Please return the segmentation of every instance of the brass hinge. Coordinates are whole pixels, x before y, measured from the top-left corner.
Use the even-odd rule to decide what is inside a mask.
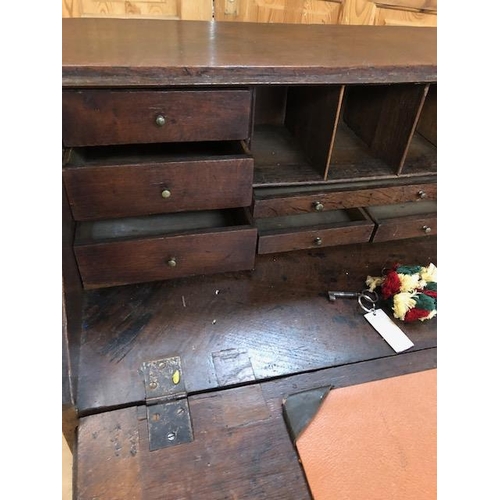
[[[142,372],[144,376],[146,408],[150,451],[190,442],[193,440],[193,435],[191,419],[182,369],[180,357],[175,356],[156,360],[144,362],[142,366]]]

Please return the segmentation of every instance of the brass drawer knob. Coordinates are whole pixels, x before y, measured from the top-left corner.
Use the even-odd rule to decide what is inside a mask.
[[[324,210],[324,206],[321,202],[317,201],[318,202],[314,202],[314,209],[317,211],[322,211]]]
[[[314,240],[314,245],[319,246],[323,245],[322,244],[322,239],[320,237],[316,237]]]
[[[422,227],[423,231],[427,234],[431,232],[432,231],[431,227],[425,225],[423,226]]]
[[[425,191],[421,190],[419,191],[418,191],[417,195],[419,199],[422,199],[427,197],[427,193]]]
[[[165,117],[161,114],[156,116],[155,122],[158,127],[161,127],[165,125],[166,121]]]
[[[162,198],[166,198],[165,199],[170,197],[171,195],[171,191],[167,190],[169,189],[164,189],[161,193]]]
[[[177,264],[176,259],[175,257],[171,257],[167,262],[168,266],[172,267],[176,267]]]

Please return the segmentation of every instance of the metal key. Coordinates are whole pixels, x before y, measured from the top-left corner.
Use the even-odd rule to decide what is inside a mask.
[[[330,291],[328,291],[328,297],[330,301],[334,302],[338,298],[356,298],[358,302],[362,309],[368,312],[375,310],[375,305],[378,300],[378,296],[376,292],[366,289],[361,292]],[[370,309],[363,303],[365,302],[371,305]]]
[[[330,301],[334,301],[338,298],[358,298],[361,294],[363,292],[355,292],[335,291],[328,291],[328,296]]]

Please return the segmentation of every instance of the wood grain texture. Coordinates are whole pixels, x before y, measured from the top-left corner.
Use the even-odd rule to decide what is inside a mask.
[[[63,179],[68,193],[73,214],[76,220],[90,220],[144,215],[192,210],[207,210],[250,206],[252,197],[253,161],[250,157],[227,156],[223,157],[211,157],[169,161],[160,157],[153,158],[145,156],[142,161],[110,164],[102,164],[98,166],[99,162],[92,162],[92,166],[73,167],[69,166],[63,169]],[[170,194],[168,198],[161,197],[164,190],[168,190]]]
[[[437,147],[437,85],[434,84],[429,86],[429,91],[427,95],[422,109],[417,127],[417,132],[423,136],[435,146]]]
[[[392,86],[358,86],[349,88],[344,111],[344,120],[363,141],[367,144],[374,155],[384,160],[398,175],[402,171],[410,143],[412,139],[428,89],[427,85],[394,85]]]
[[[341,13],[339,22],[343,24],[354,25],[358,25],[413,26],[417,27],[432,26],[437,26],[437,1],[433,0],[345,0]]]
[[[212,20],[212,0],[110,0],[106,1],[92,0],[63,0],[62,17],[95,17],[118,18],[148,18],[194,20]]]
[[[325,179],[330,161],[335,133],[339,117],[344,91],[344,86],[315,86],[313,87],[292,87],[288,90],[287,105],[284,123],[293,135],[295,140],[301,144],[305,155],[313,166]]]
[[[72,217],[67,195],[63,185],[62,187],[62,247],[61,251],[62,263],[62,348],[61,352],[62,358],[62,404],[67,409],[76,406],[76,395],[78,376],[79,352],[79,345],[82,327],[83,288],[75,256],[73,250],[73,242],[75,231],[75,223]]]
[[[323,0],[271,0],[214,0],[214,17],[216,21],[238,21],[243,22],[303,24],[337,24],[342,6],[342,0],[327,1]]]
[[[254,158],[254,187],[275,186],[285,186],[305,184],[340,184],[352,181],[364,182],[375,179],[382,180],[407,178],[408,183],[422,177],[435,176],[437,171],[436,147],[416,133],[410,143],[406,157],[404,170],[398,174],[396,170],[374,154],[366,143],[355,134],[344,122],[340,121],[336,130],[330,165],[325,179],[310,163],[300,145],[284,127],[273,125],[260,125],[255,127],[252,142],[252,154]]]
[[[127,86],[204,85],[318,83],[374,83],[428,81],[437,81],[436,28],[304,25],[244,23],[217,23],[185,21],[93,19],[63,19],[62,86]],[[99,38],[98,33],[106,34]]]
[[[282,401],[291,394],[325,385],[339,388],[434,368],[437,362],[435,347],[388,357],[294,375],[262,383],[190,396],[189,403],[195,440],[187,444],[149,452],[147,427],[144,406],[132,407],[84,417],[78,437],[78,500],[88,500],[101,496],[107,499],[139,498],[151,500],[186,500],[194,498],[220,500],[231,498],[253,500],[257,498],[307,500],[311,498],[303,472],[285,425],[282,413]]]
[[[82,13],[82,0],[62,0],[62,18],[75,17],[81,17]]]
[[[406,238],[427,237],[437,234],[437,206],[435,201],[424,201],[419,204],[414,203],[396,204],[392,205],[367,207],[366,210],[375,222],[377,226],[373,236],[372,241],[376,242],[383,241],[398,240]]]
[[[256,224],[259,231],[258,246],[258,253],[262,254],[282,252],[311,248],[336,246],[357,243],[363,243],[369,241],[374,227],[372,222],[360,209],[341,211],[347,220],[340,222],[320,223],[321,220],[340,211],[334,211],[319,213],[313,213],[296,216],[289,216],[257,220]],[[266,229],[262,228],[262,223],[274,223],[275,219],[280,219],[280,223],[275,225],[276,229]],[[302,219],[299,226],[292,221],[298,217]]]
[[[80,424],[78,430],[78,444],[75,456],[76,466],[76,500],[89,500],[93,498],[105,498],[111,500],[142,500],[141,485],[141,462],[143,451],[140,446],[141,442],[137,422],[137,409],[134,407],[114,412],[101,414],[98,419],[80,419]]]
[[[393,351],[364,319],[356,302],[348,300],[328,303],[327,290],[361,290],[368,275],[380,275],[381,269],[393,262],[437,264],[436,237],[375,244],[363,244],[258,256],[254,271],[201,276],[146,284],[125,286],[86,292],[80,363],[80,380],[77,400],[81,413],[144,400],[144,384],[138,371],[143,361],[178,355],[182,358],[187,392],[200,391],[219,387],[211,354],[226,349],[241,349],[247,351],[257,380],[394,355]],[[418,350],[436,346],[436,321],[401,325]]]
[[[300,192],[300,188],[283,188],[281,194],[274,190],[267,194],[265,188],[254,191],[254,200],[252,212],[254,218],[271,217],[315,212],[317,203],[321,204],[324,211],[366,206],[413,201],[417,202],[423,199],[437,199],[437,187],[435,183],[429,183],[387,186],[372,186],[366,182],[366,186],[346,187],[338,186],[333,190],[320,186],[316,187],[314,191],[310,188]]]
[[[250,134],[251,94],[246,88],[237,90],[183,91],[124,91],[102,90],[70,91],[63,92],[62,116],[63,124],[63,141],[66,146],[87,146],[142,143],[237,140],[248,138]],[[155,122],[160,115],[165,123],[160,126]]]
[[[225,228],[168,236],[145,237],[114,242],[98,242],[94,244],[75,244],[75,252],[85,289],[114,286],[175,278],[186,276],[252,269],[254,265],[257,230],[248,226],[239,227]],[[172,258],[175,262],[175,268],[169,265]]]

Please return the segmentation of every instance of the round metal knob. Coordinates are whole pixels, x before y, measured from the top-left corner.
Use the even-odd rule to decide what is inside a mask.
[[[168,266],[173,267],[175,267],[177,264],[176,259],[175,257],[171,257],[167,262]]]
[[[155,121],[156,125],[160,127],[164,126],[166,122],[166,120],[164,116],[160,114],[161,115],[157,115]]]
[[[164,189],[161,193],[162,198],[166,198],[165,199],[170,197],[171,196],[171,192],[167,189]]]
[[[323,211],[324,207],[324,206],[321,202],[317,201],[318,202],[314,202],[314,207],[316,211]]]
[[[322,239],[320,237],[316,237],[314,240],[314,245],[319,246],[323,245],[322,244]]]
[[[427,234],[431,232],[433,230],[429,227],[424,225],[423,227],[422,225],[422,229],[423,229],[426,234],[427,232]]]
[[[422,199],[427,197],[427,195],[425,191],[421,190],[419,191],[418,191],[417,195],[419,199]]]

